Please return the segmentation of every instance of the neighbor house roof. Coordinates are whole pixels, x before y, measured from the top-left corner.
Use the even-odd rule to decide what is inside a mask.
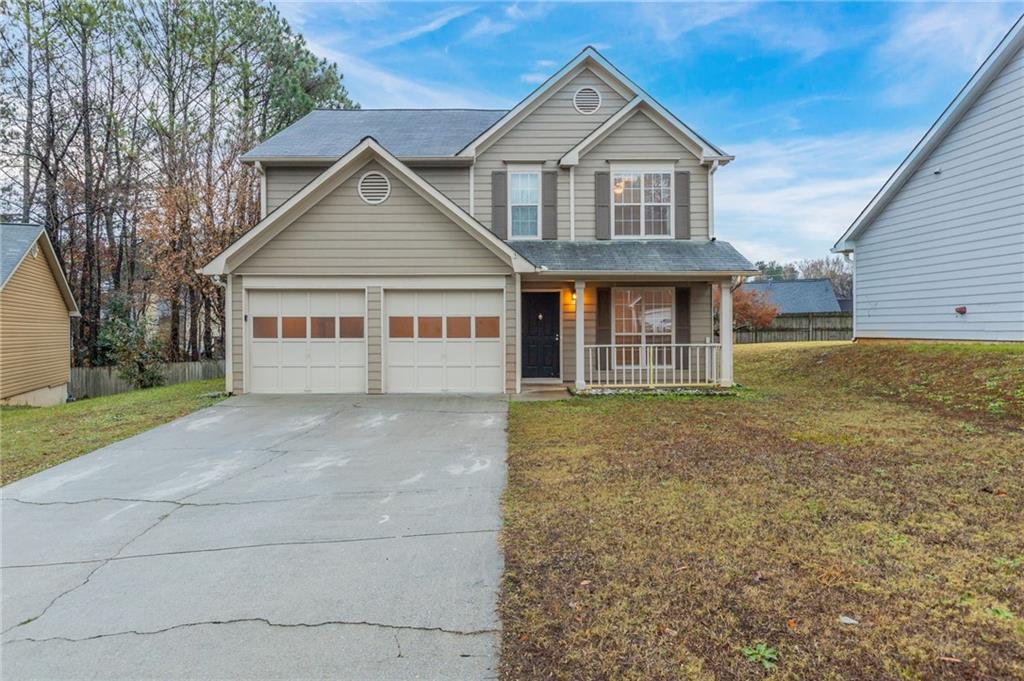
[[[395,156],[407,158],[428,158],[452,156],[503,116],[506,110],[444,109],[368,109],[364,110],[315,110],[241,156],[243,161],[254,161],[300,159],[335,161],[355,146],[365,137],[371,137]]]
[[[780,314],[799,314],[840,312],[841,308],[836,298],[832,284],[828,279],[794,279],[796,280],[748,281],[743,284],[744,289],[766,293],[770,302],[778,308]]]
[[[613,241],[513,240],[508,242],[511,247],[536,266],[551,272],[637,273],[712,273],[736,275],[757,273],[757,269],[728,243],[721,241],[664,240]]]
[[[66,306],[72,316],[78,316],[79,311],[65,276],[50,242],[42,226],[32,224],[0,223],[0,288],[3,288],[33,247],[38,242],[41,250],[48,263]]]
[[[1024,44],[1024,15],[1022,15],[998,45],[901,164],[832,248],[832,252],[851,252],[853,248],[851,243],[867,229],[903,186],[923,164],[966,113],[1008,62]]]

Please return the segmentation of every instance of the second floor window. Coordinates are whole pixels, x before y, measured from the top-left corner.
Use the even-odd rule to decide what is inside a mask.
[[[633,171],[625,170],[614,172],[612,177],[613,223],[613,233],[615,237],[636,238],[672,236],[671,213],[672,196],[671,171]]]
[[[540,208],[541,192],[540,187],[541,173],[536,170],[509,170],[509,182],[510,238],[537,238],[540,233]]]

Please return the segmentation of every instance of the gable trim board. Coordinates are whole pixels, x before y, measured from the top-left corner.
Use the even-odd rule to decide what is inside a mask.
[[[1024,15],[1020,16],[1013,26],[918,143],[832,248],[832,252],[849,253],[854,251],[853,244],[874,221],[901,189],[939,146],[953,128],[965,115],[1007,64],[1024,45]]]
[[[574,77],[584,70],[589,70],[626,100],[639,100],[635,106],[642,103],[656,112],[693,143],[699,144],[701,161],[718,160],[722,165],[734,159],[687,126],[603,57],[595,48],[588,46],[495,123],[460,151],[456,156],[475,157],[525,118]]]
[[[475,239],[516,272],[533,272],[536,268],[520,256],[500,239],[447,197],[406,166],[372,138],[366,138],[346,154],[224,250],[201,270],[204,275],[221,275],[230,273],[330,193],[350,178],[369,161],[376,160],[441,213]]]

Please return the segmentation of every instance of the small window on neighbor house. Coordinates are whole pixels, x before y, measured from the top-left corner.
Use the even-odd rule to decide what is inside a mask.
[[[345,339],[362,339],[364,336],[364,321],[363,317],[340,317],[340,338]]]
[[[418,337],[434,339],[442,337],[442,317],[418,317]]]
[[[277,317],[253,317],[253,338],[276,339],[278,336]]]
[[[496,316],[486,316],[484,317],[476,317],[476,338],[496,338],[500,337],[500,318]]]
[[[306,338],[306,317],[282,317],[282,337],[288,339],[302,339]]]
[[[310,317],[310,337],[316,339],[331,339],[335,338],[335,317]]]
[[[392,316],[388,318],[388,330],[389,338],[414,338],[414,318],[403,316]]]
[[[446,322],[447,326],[446,333],[447,338],[458,339],[471,338],[471,317],[447,317]]]

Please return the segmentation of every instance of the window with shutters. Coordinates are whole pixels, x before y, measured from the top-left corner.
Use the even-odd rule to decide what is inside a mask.
[[[621,366],[643,366],[650,356],[656,366],[667,366],[672,352],[664,347],[648,351],[645,346],[668,346],[674,342],[674,288],[631,287],[627,288],[614,288],[612,292],[612,325],[613,343],[617,346],[615,361]]]
[[[673,236],[672,219],[673,172],[671,167],[659,168],[614,168],[611,177],[612,205],[612,235],[616,238],[669,238]]]
[[[541,173],[538,167],[510,167],[508,173],[509,239],[535,239],[540,237],[541,231]]]

